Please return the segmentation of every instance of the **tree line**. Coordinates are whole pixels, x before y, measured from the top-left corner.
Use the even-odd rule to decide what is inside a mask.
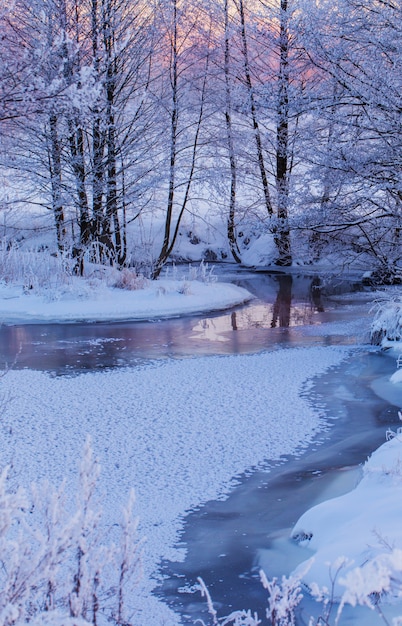
[[[159,253],[151,260],[150,274],[156,278],[174,250],[183,217],[207,206],[206,219],[219,212],[225,217],[230,255],[241,263],[247,229],[256,236],[269,232],[275,244],[275,264],[289,266],[302,249],[312,261],[333,250],[364,258],[370,257],[384,274],[392,276],[399,271],[401,258],[401,6],[394,0],[244,0],[16,0],[0,9],[0,98],[1,167],[20,192],[4,199],[3,208],[16,201],[40,204],[52,215],[58,249],[124,267],[136,257],[127,233],[145,216],[162,215],[163,231]]]

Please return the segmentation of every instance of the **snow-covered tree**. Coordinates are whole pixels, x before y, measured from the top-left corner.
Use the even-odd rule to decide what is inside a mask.
[[[302,158],[300,154],[299,127],[301,116],[306,114],[308,108],[305,94],[309,68],[311,64],[300,43],[298,31],[298,2],[273,3],[267,2],[252,3],[242,0],[224,3],[223,13],[225,17],[224,40],[224,58],[221,65],[224,70],[226,89],[225,110],[228,152],[230,164],[231,184],[228,234],[232,250],[240,261],[239,235],[244,229],[241,225],[252,215],[259,231],[270,232],[276,246],[276,255],[270,259],[280,265],[288,265],[292,262],[289,222],[293,207],[292,186],[293,169]]]
[[[401,10],[400,3],[371,0],[361,3],[350,0],[335,4],[324,2],[314,6],[304,5],[305,45],[321,80],[321,92],[315,117],[316,134],[311,143],[310,160],[313,165],[313,188],[315,218],[311,221],[316,234],[345,242],[354,254],[372,257],[385,274],[393,275],[400,261],[401,191],[401,75],[399,70],[401,61]]]
[[[164,220],[163,239],[159,254],[153,265],[152,276],[156,279],[173,250],[179,231],[180,224],[190,202],[192,190],[199,177],[200,168],[198,164],[202,129],[206,112],[208,71],[210,59],[211,32],[212,22],[201,3],[184,0],[160,0],[159,7],[158,24],[163,41],[160,59],[160,64],[163,69],[160,78],[160,101],[165,111],[166,123],[165,127],[166,139],[162,147],[162,170],[166,174],[161,186],[166,188],[166,200],[162,200]]]
[[[83,251],[90,248],[93,255],[123,264],[127,258],[126,223],[135,218],[149,199],[149,187],[144,191],[144,180],[152,176],[147,160],[152,142],[149,136],[143,137],[151,119],[152,98],[148,98],[153,40],[152,7],[141,0],[88,0],[79,3],[74,0],[36,0],[32,2],[16,0],[10,19],[17,43],[23,51],[26,64],[31,70],[24,77],[26,88],[36,95],[36,108],[33,114],[19,117],[13,128],[16,151],[13,168],[31,176],[30,185],[34,186],[41,202],[54,213],[58,246],[62,250],[71,245],[71,234],[74,244]]]

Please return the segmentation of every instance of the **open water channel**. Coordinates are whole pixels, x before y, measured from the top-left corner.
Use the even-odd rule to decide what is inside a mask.
[[[313,504],[353,488],[359,476],[359,468],[369,454],[385,440],[385,430],[398,424],[399,397],[382,399],[381,390],[396,367],[394,359],[369,345],[367,332],[372,315],[370,309],[375,296],[357,280],[278,273],[255,273],[228,266],[216,272],[220,280],[228,280],[248,289],[255,297],[249,304],[232,310],[206,315],[148,322],[123,323],[0,325],[0,367],[40,369],[56,375],[78,375],[83,371],[135,366],[156,359],[181,358],[200,355],[248,353],[310,345],[353,345],[357,348],[340,367],[317,379],[308,393],[312,403],[326,412],[329,426],[302,456],[283,459],[282,463],[271,466],[268,459],[266,470],[238,477],[238,483],[226,500],[208,503],[185,516],[182,542],[188,551],[182,563],[161,563],[164,580],[156,592],[179,613],[184,624],[192,624],[199,618],[209,621],[204,600],[193,590],[197,577],[201,576],[207,584],[220,615],[226,615],[235,609],[252,608],[262,617],[265,613],[266,593],[259,582],[258,571],[262,566],[269,577],[289,574],[295,565],[307,556],[288,539],[290,530],[301,514]],[[297,624],[308,623],[309,607],[302,607]]]

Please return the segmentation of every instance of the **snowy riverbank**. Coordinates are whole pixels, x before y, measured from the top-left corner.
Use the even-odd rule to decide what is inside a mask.
[[[400,523],[402,512],[402,482],[401,478],[402,456],[402,429],[397,427],[384,434],[384,443],[372,453],[361,469],[356,486],[344,495],[326,500],[306,511],[292,529],[292,536],[297,543],[306,549],[307,560],[299,565],[292,575],[300,578],[314,597],[328,601],[327,609],[331,615],[327,623],[352,624],[381,624],[383,619],[376,607],[381,597],[380,609],[388,621],[402,616],[402,533]],[[397,406],[402,406],[402,370],[398,368],[392,376],[376,380],[372,387],[376,394]],[[337,611],[343,611],[339,622],[335,622]],[[366,607],[366,611],[353,609],[357,605]]]
[[[0,321],[4,323],[67,322],[87,321],[91,322],[104,321],[147,320],[226,309],[246,302],[253,297],[248,291],[230,283],[206,282],[195,280],[185,280],[161,279],[157,281],[147,281],[143,288],[129,290],[109,286],[103,281],[94,283],[71,277],[69,284],[53,289],[30,290],[20,285],[12,285],[0,284]]]

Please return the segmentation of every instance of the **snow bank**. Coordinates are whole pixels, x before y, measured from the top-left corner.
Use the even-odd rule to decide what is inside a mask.
[[[392,383],[398,385],[402,384],[402,368],[399,368],[399,369],[395,371],[393,375],[391,376],[390,381]]]
[[[77,279],[78,282],[56,290],[47,289],[39,293],[24,289],[20,286],[0,284],[0,320],[4,323],[60,322],[126,320],[147,320],[153,318],[160,318],[225,309],[248,301],[253,298],[248,291],[242,288],[228,283],[202,282],[195,280],[173,280],[163,279],[148,282],[146,288],[130,291],[109,287],[103,283],[98,283],[93,287],[87,282]]]
[[[224,497],[230,489],[236,476],[250,469],[301,451],[327,423],[321,414],[311,407],[303,393],[307,388],[307,381],[341,362],[350,351],[342,347],[314,347],[243,356],[215,357],[159,362],[147,366],[67,377],[54,377],[35,371],[10,371],[1,380],[1,393],[9,399],[2,420],[1,465],[11,464],[11,478],[14,484],[26,485],[45,477],[57,484],[65,475],[69,485],[74,484],[86,434],[90,434],[102,467],[103,500],[106,516],[113,521],[132,485],[136,489],[141,536],[146,536],[144,558],[144,575],[133,603],[137,616],[134,625],[172,626],[179,623],[179,618],[151,594],[160,559],[181,559],[184,553],[176,547],[185,513],[205,501]]]
[[[400,523],[402,516],[402,434],[398,433],[372,454],[362,469],[362,477],[355,489],[344,495],[319,504],[302,515],[293,529],[292,535],[302,545],[309,548],[314,554],[307,572],[303,574],[303,582],[313,591],[326,588],[331,595],[332,584],[335,598],[349,604],[369,604],[371,594],[381,594],[386,591],[400,596],[402,579],[402,528]],[[306,567],[306,561],[295,570],[296,575]]]

